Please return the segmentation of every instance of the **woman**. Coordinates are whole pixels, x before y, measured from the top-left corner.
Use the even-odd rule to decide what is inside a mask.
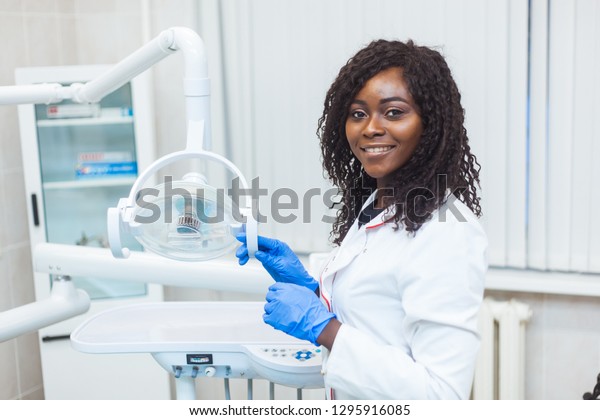
[[[325,347],[323,369],[329,399],[464,399],[469,397],[478,347],[477,316],[484,291],[486,236],[476,219],[482,213],[477,192],[479,166],[469,147],[459,93],[446,62],[438,52],[407,42],[378,40],[363,48],[343,67],[327,94],[318,132],[321,143],[324,167],[333,183],[341,190],[343,205],[333,226],[333,243],[337,245],[317,281],[310,276],[287,245],[274,239],[260,238],[256,257],[276,281],[266,296],[264,322],[291,335]],[[243,244],[236,253],[242,265],[248,260],[247,249]]]

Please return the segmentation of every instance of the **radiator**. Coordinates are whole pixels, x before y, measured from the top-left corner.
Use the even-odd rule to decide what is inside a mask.
[[[481,335],[481,347],[476,366],[472,397],[479,400],[506,399],[525,399],[525,332],[526,324],[531,317],[532,312],[529,306],[513,299],[509,301],[497,301],[491,298],[485,298],[479,316],[479,327]]]

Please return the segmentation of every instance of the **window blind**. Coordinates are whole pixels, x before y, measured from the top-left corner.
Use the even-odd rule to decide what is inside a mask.
[[[450,2],[439,0],[316,0],[202,1],[200,34],[209,33],[208,48],[221,49],[218,66],[221,80],[218,91],[228,155],[250,178],[259,177],[260,185],[271,193],[286,188],[296,192],[299,202],[293,212],[298,218],[290,224],[273,221],[270,197],[261,198],[261,212],[269,218],[260,233],[284,239],[297,251],[325,251],[330,225],[319,220],[327,210],[320,197],[314,196],[309,207],[301,208],[307,193],[316,189],[323,193],[331,187],[322,176],[319,145],[315,132],[327,89],[347,59],[374,38],[413,39],[416,43],[438,48],[447,59],[462,95],[471,146],[482,166],[483,223],[490,241],[489,258],[491,266],[566,271],[600,271],[600,225],[593,213],[600,204],[594,181],[600,170],[594,163],[600,156],[599,138],[600,84],[596,75],[600,74],[600,3],[593,0],[560,1],[556,0],[462,0]]]

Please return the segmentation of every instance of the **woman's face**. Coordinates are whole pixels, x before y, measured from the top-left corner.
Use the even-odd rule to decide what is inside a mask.
[[[377,187],[382,188],[388,185],[390,177],[393,173],[404,165],[412,155],[420,139],[422,132],[422,122],[413,99],[404,80],[402,69],[398,67],[393,67],[382,71],[367,81],[351,103],[345,126],[346,134],[352,152],[361,163],[367,174],[377,180]]]

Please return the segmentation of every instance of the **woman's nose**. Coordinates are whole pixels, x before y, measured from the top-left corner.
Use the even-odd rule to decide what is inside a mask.
[[[364,131],[364,135],[368,138],[372,138],[383,135],[385,132],[383,125],[381,123],[380,119],[376,117],[373,117],[368,120],[367,126],[366,124]]]

